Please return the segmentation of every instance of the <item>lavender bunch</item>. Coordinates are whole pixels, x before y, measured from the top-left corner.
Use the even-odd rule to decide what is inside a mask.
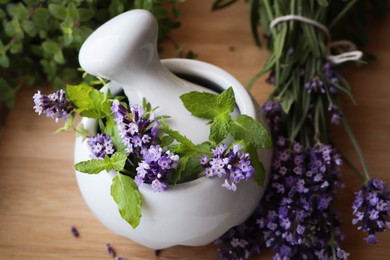
[[[70,116],[70,115],[75,109],[71,101],[67,98],[64,90],[60,90],[48,95],[42,95],[39,90],[33,97],[34,105],[35,103],[34,110],[38,115],[45,114],[47,117],[55,119],[56,122],[59,122],[60,119],[67,120]]]
[[[338,1],[332,0],[312,1],[253,0],[251,4],[251,25],[255,40],[260,45],[260,36],[256,27],[261,26],[267,39],[270,55],[263,68],[249,83],[249,87],[262,75],[269,73],[267,82],[276,86],[263,108],[271,130],[275,148],[271,180],[259,210],[248,221],[230,231],[222,237],[221,256],[229,259],[246,258],[252,253],[256,253],[255,244],[270,247],[275,251],[274,259],[345,259],[349,255],[338,246],[342,238],[338,214],[332,205],[337,192],[342,186],[339,177],[340,173],[341,157],[331,143],[328,131],[330,126],[342,124],[357,152],[364,172],[362,189],[356,193],[356,198],[353,206],[354,224],[361,223],[359,229],[368,233],[367,242],[372,243],[376,242],[375,233],[383,231],[388,227],[388,214],[389,196],[383,181],[371,179],[362,152],[342,110],[340,95],[347,95],[354,102],[350,86],[341,73],[341,67],[348,61],[363,61],[367,58],[355,49],[364,43],[362,37],[366,34],[355,28],[363,28],[368,11],[375,13],[388,5],[388,1]],[[238,238],[249,242],[243,248],[232,245],[232,238]],[[258,231],[247,225],[253,225],[253,218],[257,218]],[[224,8],[223,1],[216,1],[214,7]],[[252,232],[258,232],[257,236]]]

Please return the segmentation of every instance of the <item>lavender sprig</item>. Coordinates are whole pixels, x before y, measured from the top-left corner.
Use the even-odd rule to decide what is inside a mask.
[[[114,154],[115,150],[115,148],[112,142],[112,140],[111,136],[99,133],[95,136],[89,138],[88,143],[92,150],[92,157],[100,159],[104,159],[105,156]]]
[[[131,113],[129,113],[125,107],[118,100],[114,100],[112,104],[111,110],[115,116],[115,121],[121,137],[123,142],[126,146],[126,150],[128,153],[132,153],[138,156],[140,156],[143,150],[147,150],[152,144],[156,143],[158,137],[157,129],[159,124],[155,117],[153,112],[147,115],[144,110],[143,107],[135,104],[130,107]]]
[[[61,118],[67,120],[72,112],[76,109],[75,108],[70,100],[66,96],[65,91],[61,89],[51,94],[47,95],[42,95],[39,89],[33,97],[34,102],[35,106],[34,105],[35,112],[39,115],[44,114],[48,117],[53,118],[58,123]]]
[[[353,214],[355,217],[352,221],[353,225],[361,224],[358,229],[368,233],[368,236],[364,239],[370,244],[376,244],[377,240],[376,235],[375,237],[376,232],[382,232],[390,228],[390,223],[389,219],[390,215],[390,193],[384,181],[376,178],[377,179],[370,179],[367,183],[363,185],[359,191],[355,193],[355,199],[353,203]]]
[[[235,144],[232,149],[227,150],[227,144],[221,144],[211,151],[213,155],[210,160],[207,155],[200,158],[200,164],[204,169],[206,177],[212,177],[216,176],[225,178],[225,182],[221,185],[228,190],[236,191],[237,187],[237,183],[242,181],[251,179],[255,171],[251,164],[250,158],[249,154],[242,151],[243,146],[239,144]]]
[[[142,161],[138,163],[138,167],[136,168],[137,174],[135,178],[135,181],[138,186],[144,183],[151,184],[152,189],[156,192],[165,191],[168,186],[168,180],[171,176],[174,170],[176,170],[178,166],[179,156],[169,151],[163,152],[163,149],[158,145],[153,145],[148,149],[142,151]]]

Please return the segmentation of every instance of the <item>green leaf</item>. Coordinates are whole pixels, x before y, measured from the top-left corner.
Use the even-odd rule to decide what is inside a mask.
[[[6,68],[8,68],[10,64],[9,59],[7,56],[3,55],[4,56],[0,56],[0,66]]]
[[[232,121],[231,116],[227,113],[222,113],[215,117],[210,127],[210,134],[209,139],[214,142],[219,143],[226,138],[226,137],[229,133],[231,126]]]
[[[132,178],[123,174],[117,173],[113,180],[111,187],[111,194],[118,206],[119,211],[122,218],[128,222],[132,227],[132,228],[136,228],[139,224],[141,216],[142,201],[140,193],[137,186]]]
[[[74,169],[77,171],[84,173],[91,174],[97,174],[104,170],[106,170],[107,162],[106,164],[105,160],[99,159],[90,159],[92,160],[84,161],[80,162],[74,165]]]
[[[53,55],[59,51],[60,51],[60,47],[58,43],[50,40],[48,40],[42,43],[42,47],[45,53],[51,56],[52,55]]]
[[[85,22],[89,20],[94,17],[95,13],[94,9],[80,8],[78,8],[79,17],[80,21]]]
[[[66,131],[73,130],[73,125],[75,117],[75,112],[72,112],[70,115],[70,116],[65,122],[64,126],[55,131],[55,133],[63,132]]]
[[[120,135],[119,131],[117,128],[117,126],[112,117],[109,117],[106,122],[104,129],[103,128],[103,133],[107,135],[110,135],[112,139],[112,142],[116,150],[120,152],[123,152],[126,148],[125,144],[123,144],[122,139]]]
[[[113,169],[114,168],[117,171],[121,171],[124,169],[128,155],[129,154],[127,154],[123,152],[116,152],[111,156],[110,161],[111,164]]]
[[[236,2],[238,1],[236,0],[216,0],[212,6],[212,11],[216,11],[222,9],[231,5],[235,3]]]
[[[1,8],[0,10],[0,19],[3,19],[6,15],[6,14]]]
[[[42,29],[48,28],[49,24],[48,21],[50,17],[50,13],[47,9],[43,8],[37,8],[33,13],[32,20],[35,26]]]
[[[67,10],[66,9],[63,5],[57,4],[49,4],[48,7],[50,13],[56,18],[60,20],[64,20],[67,14]]]
[[[258,154],[256,148],[252,146],[247,149],[250,156],[251,164],[254,169],[255,169],[255,173],[253,176],[254,181],[259,185],[262,186],[264,185],[265,177],[265,171],[264,167],[262,163],[259,159]]]
[[[281,100],[281,106],[283,110],[286,114],[288,114],[291,107],[294,102],[295,101],[294,96],[290,91],[286,91],[282,97]]]
[[[68,97],[73,103],[76,107],[81,116],[82,116],[100,119],[111,115],[111,104],[109,99],[107,99],[106,95],[103,93],[86,84],[74,85],[76,86],[68,85],[66,88],[66,92]]]
[[[241,140],[257,148],[263,149],[264,148],[271,148],[271,139],[270,135],[265,127],[258,121],[246,115],[240,115],[236,120],[232,122],[230,132],[235,139],[236,140]]]
[[[79,15],[78,10],[74,3],[69,3],[67,7],[67,15],[71,17],[73,21],[74,20],[78,20],[79,19]]]
[[[33,22],[32,22],[28,20],[23,20],[21,24],[22,29],[30,36],[33,37],[36,35],[36,32]]]
[[[217,101],[218,111],[221,113],[229,113],[233,111],[235,107],[235,100],[234,93],[232,87],[229,87],[229,88],[225,90],[219,95],[218,94]]]
[[[79,137],[83,137],[84,140],[88,135],[89,134],[87,129],[85,128],[84,124],[80,123],[79,123],[76,128],[76,136]]]
[[[60,49],[54,54],[53,59],[59,64],[64,64],[65,62],[65,60],[61,49]]]
[[[183,145],[186,149],[192,150],[196,150],[196,146],[194,145],[192,141],[185,136],[181,135],[179,132],[172,129],[168,126],[164,120],[162,120],[162,125],[161,129],[167,134]]]
[[[194,116],[211,120],[215,117],[222,113],[231,112],[234,110],[235,104],[234,93],[231,87],[224,91],[219,95],[214,94],[206,92],[201,92],[195,91],[184,94],[180,96],[184,106]]]
[[[28,19],[29,13],[26,7],[27,6],[25,6],[21,3],[20,2],[17,6],[16,13],[16,17],[20,20],[22,21]]]
[[[219,114],[218,110],[217,105],[218,96],[214,94],[205,92],[200,92],[194,91],[181,95],[180,97],[186,109],[194,116],[207,119],[212,119]]]

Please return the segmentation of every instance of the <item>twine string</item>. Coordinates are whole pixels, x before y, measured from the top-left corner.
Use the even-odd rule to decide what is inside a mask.
[[[326,57],[331,63],[335,64],[339,64],[348,61],[356,61],[362,59],[363,53],[356,48],[355,44],[350,41],[346,40],[335,41],[331,42],[331,35],[327,27],[321,23],[315,20],[299,15],[295,15],[291,14],[291,15],[282,16],[278,17],[271,21],[269,28],[272,31],[276,25],[282,22],[285,22],[293,20],[296,21],[300,21],[314,26],[322,30],[325,34],[328,39],[327,50],[328,48],[328,53]],[[337,55],[331,55],[331,49],[336,48],[341,53]],[[349,49],[346,52],[345,49]],[[345,46],[346,48],[341,48]]]

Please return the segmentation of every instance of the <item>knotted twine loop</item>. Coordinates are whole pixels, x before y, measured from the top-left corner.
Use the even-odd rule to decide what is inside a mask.
[[[335,64],[339,64],[344,62],[353,60],[354,61],[361,59],[364,54],[356,48],[355,44],[347,40],[331,41],[331,35],[327,27],[315,20],[299,15],[287,15],[278,17],[271,21],[269,27],[271,31],[278,23],[283,22],[294,20],[303,22],[315,26],[323,31],[328,39],[328,45],[327,43],[328,53],[327,58],[331,63]],[[341,54],[335,55],[330,54],[332,48],[336,48],[337,50],[342,52]],[[348,47],[349,51],[340,50],[343,47]]]

